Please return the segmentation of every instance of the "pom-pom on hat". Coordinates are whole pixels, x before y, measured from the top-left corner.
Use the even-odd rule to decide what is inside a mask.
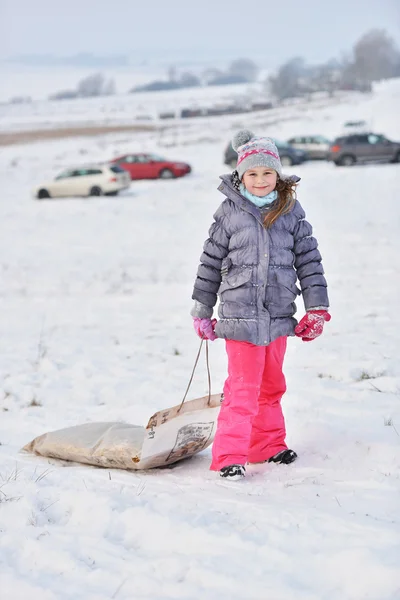
[[[282,166],[277,148],[273,140],[267,137],[256,137],[250,130],[244,129],[236,133],[232,140],[232,147],[238,154],[238,160],[236,169],[241,180],[244,173],[249,169],[262,166],[272,168],[277,172],[279,176],[282,176]]]

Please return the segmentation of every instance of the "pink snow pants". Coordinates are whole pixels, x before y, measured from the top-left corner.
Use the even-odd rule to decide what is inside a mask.
[[[218,470],[227,465],[264,461],[287,448],[285,441],[286,432],[284,419],[281,407],[281,399],[286,390],[286,384],[282,369],[288,337],[280,337],[267,346],[258,346],[245,342],[226,340],[226,349],[228,356],[228,377],[224,386],[224,399],[221,406],[215,438],[213,444],[211,470]]]

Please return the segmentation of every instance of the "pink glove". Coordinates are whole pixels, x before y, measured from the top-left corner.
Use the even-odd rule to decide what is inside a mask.
[[[299,322],[295,329],[295,335],[302,338],[303,341],[311,341],[322,334],[325,321],[329,322],[331,320],[331,316],[326,310],[322,309],[320,310],[313,310],[307,311],[306,315]]]
[[[215,324],[216,326],[217,320],[215,319],[194,317],[193,322],[194,328],[198,336],[203,339],[207,339],[213,342],[217,337],[214,332]]]

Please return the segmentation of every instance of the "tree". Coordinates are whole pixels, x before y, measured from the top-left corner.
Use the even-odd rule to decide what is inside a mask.
[[[354,56],[352,70],[355,75],[359,80],[369,82],[395,76],[400,59],[400,53],[393,40],[384,29],[373,29],[366,33],[358,40],[353,49]]]
[[[183,73],[182,73],[179,79],[179,83],[182,88],[195,87],[201,86],[201,82],[199,78],[193,74],[189,72],[185,72]]]
[[[116,92],[116,88],[114,79],[110,79],[104,84],[103,89],[103,95],[114,95]]]
[[[49,96],[49,100],[57,100],[55,101],[62,100],[67,100],[74,99],[78,97],[76,90],[63,90]]]
[[[250,82],[254,81],[257,79],[259,72],[259,68],[255,62],[249,59],[241,58],[233,61],[230,65],[228,70],[229,74],[235,77],[242,78],[243,81]]]
[[[210,82],[218,78],[223,76],[223,72],[219,69],[215,68],[208,68],[203,71],[202,76],[202,80],[205,85],[209,85]]]
[[[341,80],[342,66],[336,59],[331,59],[324,63],[312,66],[307,68],[306,77],[308,92],[327,92],[332,96],[334,92],[338,87],[338,82]]]
[[[80,81],[77,86],[77,93],[79,97],[92,97],[106,95],[110,95],[115,93],[115,85],[113,80],[106,81],[104,77],[101,73],[96,73],[91,75],[90,75]]]
[[[304,59],[299,56],[288,61],[281,66],[275,76],[270,76],[267,81],[268,86],[272,95],[280,100],[297,96],[303,94],[303,86],[302,79],[306,70]]]
[[[177,78],[177,71],[175,66],[171,66],[168,70],[168,80],[171,82],[176,82]]]

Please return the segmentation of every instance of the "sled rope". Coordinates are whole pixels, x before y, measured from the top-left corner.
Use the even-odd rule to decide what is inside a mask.
[[[211,378],[209,364],[209,350],[208,341],[206,340],[205,352],[206,360],[207,373],[208,385],[208,400],[207,404],[209,407],[211,400]]]
[[[205,338],[202,338],[200,344],[195,361],[195,362],[184,396],[177,412],[180,411],[185,401],[193,379],[194,375],[199,360],[204,340],[205,342],[205,351],[207,372],[208,382],[208,400],[207,405],[210,405],[211,399],[211,379],[209,362],[208,340],[205,340]]]

